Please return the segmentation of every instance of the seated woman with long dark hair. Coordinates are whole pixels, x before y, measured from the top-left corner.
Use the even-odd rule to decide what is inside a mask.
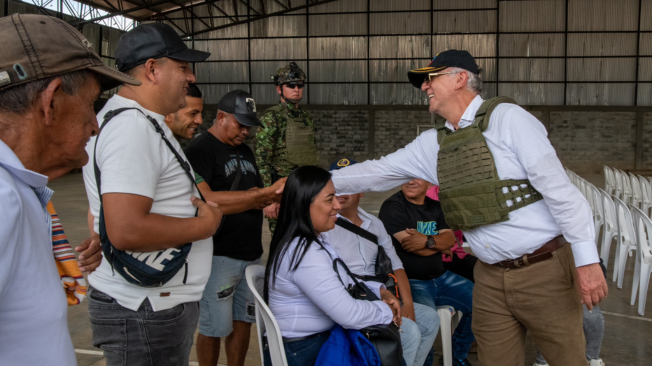
[[[264,296],[280,327],[289,366],[309,366],[314,364],[322,344],[328,339],[330,330],[336,323],[347,329],[359,329],[378,324],[388,324],[393,321],[400,323],[400,305],[390,292],[377,286],[373,289],[383,301],[354,300],[345,289],[333,268],[333,261],[337,255],[324,233],[334,228],[339,204],[335,197],[335,190],[328,171],[312,166],[303,166],[294,170],[287,179],[282,197],[277,224],[270,246],[270,257],[266,268]],[[271,366],[269,354],[266,350],[265,365]],[[347,274],[342,270],[342,281],[348,285]],[[367,282],[370,287],[374,284]]]

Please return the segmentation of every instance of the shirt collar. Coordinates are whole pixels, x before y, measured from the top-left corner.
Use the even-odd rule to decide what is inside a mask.
[[[467,108],[462,116],[460,121],[458,125],[460,129],[467,127],[472,125],[475,119],[475,115],[484,101],[478,94],[472,101]],[[452,123],[446,120],[446,127],[452,131],[456,131]]]
[[[26,169],[22,163],[12,150],[0,139],[0,166],[2,166],[11,173],[26,184],[32,187],[45,187],[48,182],[48,177],[46,176]]]
[[[371,220],[368,213],[362,209],[363,208],[358,207],[358,214],[360,218],[362,221],[362,223],[360,227],[366,230],[370,226]],[[349,219],[343,216],[338,213],[337,217],[352,223]]]

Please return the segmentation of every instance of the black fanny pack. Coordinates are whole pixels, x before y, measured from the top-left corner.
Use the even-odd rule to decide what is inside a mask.
[[[394,323],[389,324],[379,324],[360,329],[360,331],[375,347],[380,357],[381,362],[381,366],[395,366],[403,364],[403,352],[399,329]],[[343,267],[354,283],[355,284],[345,288],[354,299],[372,301],[381,300],[363,283],[358,281],[355,275],[350,271],[348,267],[340,258],[336,258],[333,262],[333,268],[343,285],[344,285],[339,273],[338,266]]]
[[[378,252],[375,264],[375,275],[371,276],[352,274],[354,276],[358,279],[365,281],[371,281],[383,283],[390,292],[400,299],[400,295],[397,280],[393,273],[393,269],[391,261],[384,248],[379,244],[378,237],[374,234],[348,221],[341,218],[338,218],[336,222],[337,225],[377,245],[378,249]]]
[[[147,115],[138,108],[120,108],[106,113],[95,143],[94,152],[94,169],[97,187],[100,200],[99,229],[100,240],[104,257],[110,264],[114,273],[118,272],[129,283],[143,287],[158,287],[162,286],[175,276],[181,269],[185,268],[183,283],[187,283],[188,267],[187,257],[192,247],[192,243],[187,243],[175,248],[171,248],[155,252],[138,252],[118,250],[111,242],[106,231],[101,190],[101,173],[96,158],[97,142],[103,129],[113,117],[126,110],[134,109],[145,115],[160,135],[194,185],[196,184],[191,172],[189,163],[185,161],[168,140],[163,130],[152,116]],[[201,199],[206,201],[197,187]]]

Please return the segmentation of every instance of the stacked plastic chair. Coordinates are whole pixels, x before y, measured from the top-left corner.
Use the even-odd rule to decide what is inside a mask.
[[[614,202],[610,196],[603,190],[599,188],[603,209],[603,219],[604,221],[602,233],[602,242],[600,248],[600,256],[604,264],[608,269],[609,259],[609,255],[611,243],[614,237],[618,236],[618,226]]]
[[[639,175],[638,178],[641,185],[641,192],[642,200],[640,209],[650,217],[650,210],[652,207],[652,186],[648,180],[644,177]]]
[[[635,207],[639,208],[641,207],[642,197],[642,192],[641,185],[638,179],[634,174],[630,173],[629,174],[630,183],[632,194],[631,200],[630,204]]]
[[[615,197],[614,200],[616,211],[616,215],[618,224],[617,247],[614,263],[613,276],[613,281],[617,281],[617,287],[620,289],[623,285],[625,268],[628,255],[631,251],[635,251],[637,246],[633,223],[630,211],[626,204],[621,200]],[[636,207],[632,205],[630,207]]]
[[[637,249],[631,300],[630,304],[634,305],[638,291],[639,298],[638,311],[639,315],[644,316],[647,294],[650,278],[652,271],[652,221],[644,212],[637,208],[632,208],[632,213],[635,224],[636,232],[636,241]]]
[[[604,190],[610,195],[612,195],[615,189],[616,184],[613,170],[607,166],[603,166],[603,167],[605,179],[605,186]]]

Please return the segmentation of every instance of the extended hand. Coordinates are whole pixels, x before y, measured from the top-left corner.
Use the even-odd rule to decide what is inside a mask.
[[[604,274],[599,264],[597,263],[579,267],[576,268],[577,282],[581,293],[582,303],[586,305],[589,311],[608,295],[608,289]]]
[[[101,263],[102,258],[101,251],[101,246],[100,239],[98,234],[94,234],[94,235],[86,239],[78,246],[74,250],[81,253],[78,258],[78,265],[81,271],[88,274],[92,273]]]
[[[200,199],[196,197],[192,196],[191,198],[192,204],[198,208],[197,217],[204,219],[205,223],[206,223],[205,228],[205,238],[211,237],[217,230],[220,224],[222,219],[223,213],[217,204],[211,201],[204,202]]]
[[[410,235],[401,240],[401,244],[404,250],[408,252],[412,252],[427,248],[426,247],[427,236],[418,232],[413,229],[406,229],[406,233]]]
[[[398,299],[389,291],[385,289],[380,289],[381,300],[389,306],[392,311],[393,315],[393,322],[399,326],[402,324],[401,309],[401,305]]]

